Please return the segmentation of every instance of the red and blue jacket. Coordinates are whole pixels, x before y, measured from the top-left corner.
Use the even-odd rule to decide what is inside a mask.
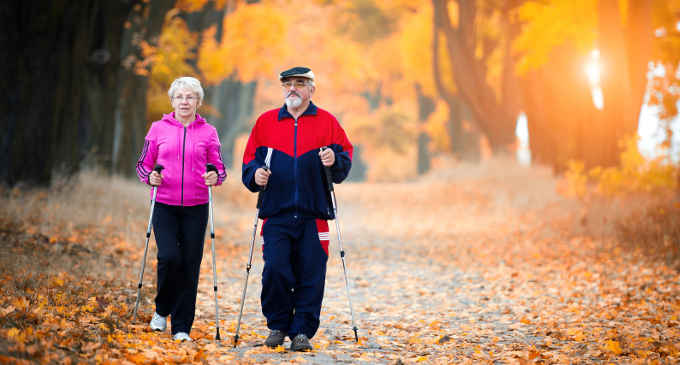
[[[306,218],[334,219],[334,214],[328,198],[328,190],[321,161],[319,155],[320,148],[325,146],[334,150],[335,162],[331,167],[332,179],[334,183],[341,183],[347,176],[351,167],[353,148],[340,124],[333,115],[311,103],[304,112],[296,121],[288,111],[286,105],[279,109],[273,109],[262,114],[257,120],[250,135],[243,157],[242,182],[251,192],[258,192],[261,188],[255,183],[254,174],[258,168],[264,167],[268,148],[272,149],[269,166],[271,172],[266,189],[263,192],[262,205],[259,212],[260,218],[267,218],[283,213],[294,213]]]

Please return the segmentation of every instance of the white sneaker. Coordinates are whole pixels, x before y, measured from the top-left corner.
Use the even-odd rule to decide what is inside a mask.
[[[151,329],[155,331],[165,331],[167,326],[167,317],[160,316],[159,314],[155,312],[149,324]]]
[[[178,332],[173,336],[173,340],[178,341],[192,341],[191,337],[186,333],[184,332]]]

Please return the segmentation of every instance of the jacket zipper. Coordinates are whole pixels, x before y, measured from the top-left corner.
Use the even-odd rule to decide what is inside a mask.
[[[298,217],[298,201],[299,197],[298,193],[297,174],[298,159],[297,156],[297,140],[298,122],[298,118],[295,118],[294,127],[294,185],[295,189],[294,196],[295,216]]]
[[[182,152],[182,164],[181,183],[181,201],[180,205],[183,206],[183,190],[184,170],[184,163],[185,151],[186,139],[187,127],[184,127],[183,145]]]

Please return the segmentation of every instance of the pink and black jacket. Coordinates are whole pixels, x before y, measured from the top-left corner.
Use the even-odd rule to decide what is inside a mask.
[[[327,146],[335,151],[335,162],[331,169],[333,183],[341,183],[347,176],[351,167],[353,148],[340,124],[332,114],[311,103],[296,122],[285,106],[265,112],[257,120],[249,138],[243,158],[242,181],[247,188],[254,192],[260,191],[260,187],[255,183],[254,174],[257,169],[264,166],[268,148],[273,150],[270,162],[271,175],[263,197],[259,215],[263,219],[282,213],[291,213],[310,218],[333,219],[334,215],[330,203],[322,165],[318,155],[320,147]]]
[[[226,171],[221,154],[221,146],[216,129],[198,114],[193,122],[186,127],[176,120],[173,113],[165,114],[162,119],[152,124],[145,138],[145,142],[137,164],[136,171],[140,181],[148,184],[149,176],[156,164],[160,164],[165,168],[162,172],[163,180],[157,191],[157,201],[168,205],[185,206],[192,206],[208,203],[208,189],[201,175],[206,172],[206,164],[210,163],[216,166],[218,170],[218,178],[217,185],[221,184],[226,178]]]

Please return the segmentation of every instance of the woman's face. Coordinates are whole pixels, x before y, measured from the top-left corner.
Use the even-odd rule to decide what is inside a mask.
[[[174,94],[172,100],[172,105],[174,109],[176,117],[185,119],[193,117],[196,112],[198,105],[199,99],[197,94],[189,89],[185,88],[176,90]]]

